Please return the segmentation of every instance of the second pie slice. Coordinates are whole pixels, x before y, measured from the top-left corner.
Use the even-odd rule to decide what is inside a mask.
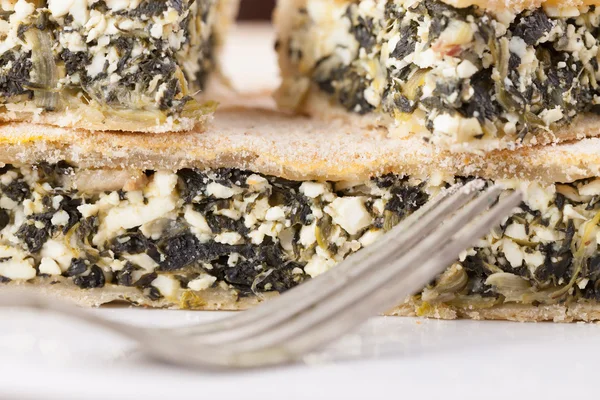
[[[327,118],[333,116],[356,121],[365,125],[386,125],[394,136],[416,135],[441,146],[463,151],[513,147],[520,144],[540,144],[598,135],[596,120],[600,101],[598,55],[600,11],[592,1],[547,2],[539,1],[366,0],[360,1],[282,0],[277,10],[278,49],[284,80],[277,97],[281,107]]]
[[[237,2],[230,0],[101,1],[83,0],[56,0],[40,1],[10,0],[0,4],[0,121],[23,121],[56,126],[91,130],[157,132],[189,130],[204,123],[214,110],[215,104],[206,100],[198,101],[194,96],[203,90],[209,78],[217,68],[216,53],[225,31],[235,13]]]

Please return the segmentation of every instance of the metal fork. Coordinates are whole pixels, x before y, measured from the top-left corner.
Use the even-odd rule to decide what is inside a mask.
[[[483,191],[484,181],[476,180],[463,185],[456,185],[444,191],[417,211],[405,219],[377,242],[351,256],[330,271],[307,282],[255,308],[215,322],[180,328],[144,328],[105,319],[82,309],[34,293],[34,289],[25,291],[2,290],[0,294],[0,307],[25,307],[50,310],[87,321],[104,328],[118,332],[138,342],[142,351],[158,359],[172,363],[205,368],[243,368],[272,366],[301,360],[303,356],[340,337],[372,316],[386,311],[421,289],[446,267],[458,258],[460,252],[472,245],[506,217],[523,200],[520,191],[507,192],[497,185]]]

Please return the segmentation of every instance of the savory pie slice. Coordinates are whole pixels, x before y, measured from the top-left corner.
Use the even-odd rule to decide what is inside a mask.
[[[205,100],[198,102],[193,96],[203,89],[207,80],[216,68],[215,56],[225,31],[235,14],[238,0],[137,0],[133,1],[63,0],[28,1],[24,0],[0,1],[0,121],[25,121],[48,125],[95,130],[158,132],[189,130],[204,123],[214,110],[215,104]]]
[[[95,132],[13,123],[0,126],[0,162],[7,163],[0,171],[0,282],[67,298],[85,306],[120,300],[146,306],[194,309],[244,309],[330,269],[352,253],[373,242],[443,188],[476,177],[523,189],[527,198],[504,223],[463,254],[459,260],[420,293],[401,303],[390,314],[525,320],[600,320],[600,139],[585,139],[579,142],[545,147],[525,147],[515,151],[499,150],[483,155],[442,151],[415,138],[391,139],[384,128],[366,129],[338,121],[329,122],[289,116],[272,110],[223,106],[208,130],[157,135]]]
[[[600,11],[595,0],[548,1],[538,0],[477,1],[463,0],[281,0],[275,17],[278,34],[277,48],[284,80],[276,98],[282,108],[327,118],[334,116],[353,120],[366,125],[384,125],[395,136],[415,135],[441,146],[460,151],[473,151],[512,147],[518,144],[539,144],[599,135],[598,127],[586,123],[590,115],[600,112],[599,63]]]

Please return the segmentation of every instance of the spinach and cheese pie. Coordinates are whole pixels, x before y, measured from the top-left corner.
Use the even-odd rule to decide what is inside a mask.
[[[235,13],[238,0],[4,0],[0,4],[0,121],[25,121],[56,126],[100,130],[158,132],[188,130],[204,123],[214,111],[215,104],[206,100],[198,101],[193,97],[204,88],[209,77],[217,67],[215,54],[225,30]]]
[[[526,199],[513,214],[416,295],[399,304],[390,314],[522,320],[600,320],[600,139],[593,138],[574,143],[543,147],[524,147],[515,151],[499,150],[484,155],[443,151],[414,138],[392,139],[383,128],[364,129],[353,124],[296,118],[273,110],[223,106],[209,130],[158,135],[92,132],[14,123],[0,126],[0,229],[0,289],[16,285],[51,295],[58,295],[86,306],[122,300],[138,305],[190,309],[244,309],[325,272],[352,253],[370,244],[448,185],[477,177],[525,191]]]
[[[277,47],[284,80],[276,97],[281,107],[316,115],[350,118],[366,124],[380,124],[392,127],[391,134],[399,136],[416,135],[442,146],[465,151],[512,147],[516,144],[538,144],[598,135],[598,126],[586,123],[590,117],[600,112],[600,93],[599,80],[600,9],[596,0],[543,1],[423,0],[280,0],[276,16],[278,35]]]

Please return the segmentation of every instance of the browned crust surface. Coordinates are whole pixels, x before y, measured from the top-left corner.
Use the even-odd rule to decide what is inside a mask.
[[[453,175],[473,175],[489,179],[513,179],[534,180],[547,183],[571,181],[600,175],[600,139],[592,138],[574,142],[548,146],[522,147],[514,151],[500,150],[478,154],[449,152],[435,148],[414,137],[403,139],[389,138],[385,128],[372,126],[365,128],[339,120],[318,121],[265,109],[223,106],[208,130],[152,135],[137,133],[92,132],[43,126],[24,123],[0,124],[0,163],[30,164],[42,161],[53,162],[65,160],[85,168],[119,168],[175,170],[188,167],[208,168],[233,167],[295,180],[359,180],[390,172],[423,176],[438,173]],[[595,130],[600,124],[600,116],[591,116],[577,123],[578,131]],[[262,101],[250,98],[246,102]]]

